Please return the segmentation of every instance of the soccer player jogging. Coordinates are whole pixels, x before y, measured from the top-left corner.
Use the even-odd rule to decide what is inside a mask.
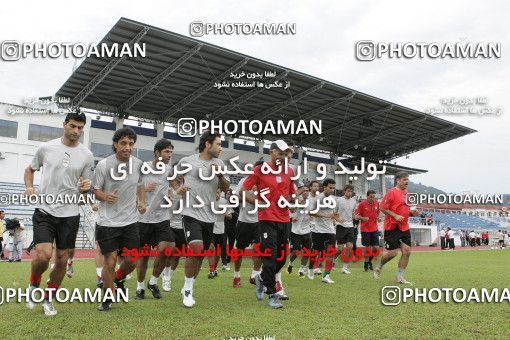
[[[189,191],[185,196],[189,198],[182,212],[182,221],[188,247],[196,254],[203,253],[204,246],[209,247],[212,240],[213,230],[217,217],[211,207],[211,203],[215,202],[217,188],[224,192],[229,189],[230,183],[227,176],[219,173],[213,174],[213,169],[224,168],[224,162],[218,158],[222,150],[221,143],[221,135],[206,131],[201,137],[199,143],[199,153],[182,158],[177,165],[177,170],[182,171],[186,163],[191,170],[177,177],[172,184],[179,194]],[[185,263],[185,282],[182,290],[183,304],[189,308],[194,306],[193,289],[194,282],[198,275],[204,256],[187,256]],[[196,204],[203,205],[201,208],[195,208],[191,206]],[[209,178],[214,175],[211,179],[206,180],[201,178]]]
[[[315,231],[312,232],[312,251],[317,251],[321,254],[321,258],[325,259],[325,269],[323,275],[322,282],[329,284],[335,283],[330,277],[330,273],[334,265],[335,231],[335,223],[341,221],[339,216],[336,197],[333,194],[335,190],[335,181],[332,179],[325,179],[323,183],[323,192],[318,195],[317,199],[310,208],[310,215],[315,217]],[[313,270],[314,263],[318,261],[318,257],[310,257],[309,271]],[[308,277],[313,279],[313,275]]]
[[[302,251],[304,247],[310,251],[312,242],[311,237],[311,217],[309,214],[310,207],[309,194],[309,190],[308,186],[303,188],[299,202],[301,204],[306,201],[309,204],[301,211],[298,210],[293,213],[293,220],[290,238],[290,248],[291,252],[289,261],[289,265],[287,269],[288,273],[292,274],[293,262],[297,257],[296,252]],[[304,277],[309,257],[303,255],[300,260],[301,264],[298,272],[300,277]]]
[[[226,241],[224,237],[225,229],[225,220],[232,218],[233,209],[229,207],[226,210],[224,214],[217,214],[217,220],[214,225],[213,232],[213,236],[211,244],[209,249],[215,251],[215,256],[209,256],[208,259],[210,271],[208,275],[208,278],[212,279],[218,276],[216,268],[222,255],[221,254],[224,250],[223,243]],[[216,196],[215,209],[220,211],[221,206],[228,205],[229,203],[226,198],[221,196],[221,192],[218,188]]]
[[[137,224],[140,236],[140,246],[144,248],[147,244],[149,248],[156,246],[159,252],[154,261],[152,275],[149,280],[147,287],[155,299],[161,299],[161,294],[157,285],[158,279],[165,266],[166,258],[165,251],[166,247],[173,251],[171,243],[173,240],[170,229],[170,209],[161,206],[167,203],[164,198],[168,193],[170,183],[167,177],[173,174],[172,167],[169,166],[174,148],[172,144],[169,140],[163,138],[157,141],[154,147],[154,154],[155,158],[152,162],[151,169],[158,169],[158,162],[161,170],[152,172],[144,175],[142,181],[144,186],[147,211],[142,216]],[[137,282],[136,299],[145,299],[145,286],[144,282],[147,270],[149,256],[139,256],[137,263]]]
[[[318,181],[314,180],[309,183],[310,193],[308,199],[310,207],[317,203],[316,202],[319,193],[320,185]],[[321,267],[322,263],[319,261],[315,261],[313,268],[308,271],[308,278],[313,280],[315,275],[322,275]],[[316,226],[314,217],[310,215],[311,232],[316,232]]]
[[[264,297],[264,290],[269,296],[269,307],[274,308],[282,308],[281,297],[277,294],[276,275],[285,264],[290,218],[288,207],[279,207],[278,202],[282,197],[287,200],[294,201],[291,195],[295,194],[295,186],[291,178],[294,174],[292,168],[283,166],[289,146],[282,140],[277,140],[271,144],[270,149],[271,160],[254,168],[253,173],[247,177],[240,189],[240,193],[251,190],[256,186],[258,194],[258,202],[268,201],[269,207],[263,208],[259,207],[258,214],[259,224],[260,250],[264,253],[268,248],[271,252],[271,256],[262,256],[262,274],[256,276],[256,298],[261,301]],[[247,193],[246,199],[255,205],[255,197]],[[266,171],[262,172],[263,169],[273,171]]]
[[[172,203],[170,210],[171,217],[170,218],[170,230],[173,242],[171,242],[170,247],[178,249],[182,251],[186,245],[186,241],[182,224],[182,216],[180,211],[184,205],[183,199],[177,195],[173,188],[169,188],[169,197]],[[162,273],[162,289],[165,291],[171,291],[171,285],[172,273],[176,270],[181,256],[176,256],[176,254],[172,254],[172,256],[166,258],[165,267]]]
[[[379,249],[378,223],[380,210],[379,209],[379,203],[375,198],[375,191],[369,190],[367,193],[367,199],[361,202],[358,206],[355,212],[355,218],[361,221],[360,225],[362,240],[362,245],[366,248],[370,248],[374,255]],[[364,267],[364,271],[373,270],[372,260],[373,256],[365,256]]]
[[[288,148],[286,152],[286,156],[289,166],[292,170],[295,176],[298,166],[291,163],[294,157],[293,157],[295,152],[294,147],[294,142],[292,141],[287,142]],[[289,298],[285,292],[282,281],[281,268],[275,275],[276,280],[277,294],[279,294],[281,300],[288,300]],[[304,189],[304,185],[303,181],[300,177],[294,180],[295,192],[296,196],[301,194]],[[286,246],[290,246],[290,236],[292,228],[292,218],[288,224],[288,225]]]
[[[245,248],[255,243],[260,241],[258,222],[258,212],[254,204],[247,201],[240,204],[236,235],[236,248],[244,253]],[[240,288],[241,284],[240,271],[243,258],[240,255],[235,262],[234,260],[234,269],[233,288]],[[257,256],[252,256],[253,266],[249,281],[251,284],[255,284],[255,277],[261,273],[262,259]],[[244,177],[238,184],[239,188],[242,188],[245,182],[247,177]],[[253,195],[253,190],[247,190],[244,195]],[[254,164],[254,167],[261,165],[264,161],[259,161]],[[243,202],[241,198],[239,202]]]
[[[95,245],[96,245],[95,254],[95,260],[96,274],[97,282],[96,284],[98,288],[102,288],[103,286],[102,274],[104,259],[101,253],[101,251],[99,245],[96,240]],[[94,203],[90,205],[91,210],[96,214],[99,208],[99,204]]]
[[[404,284],[413,284],[405,279],[403,275],[408,264],[411,251],[411,237],[408,220],[411,213],[410,206],[407,201],[407,188],[409,180],[409,174],[403,171],[395,174],[396,186],[389,190],[384,197],[380,205],[381,211],[386,215],[384,223],[384,236],[385,248],[383,251],[380,264],[374,268],[373,276],[377,279],[380,277],[383,266],[397,255],[399,248],[401,251],[401,256],[398,265],[397,282]],[[420,212],[414,211],[413,216],[418,216]]]
[[[235,244],[237,225],[239,214],[239,205],[237,205],[233,208],[233,212],[230,219],[225,219],[225,228],[224,239],[221,252],[222,260],[222,271],[230,271],[230,265],[231,259],[227,253],[227,249],[233,249]],[[226,200],[233,204],[234,197],[232,193],[232,189],[229,189],[226,194]]]
[[[103,281],[103,290],[107,290],[124,289],[124,281],[127,275],[135,269],[135,263],[131,262],[132,255],[125,257],[117,271],[115,271],[115,265],[118,257],[117,250],[126,251],[138,250],[140,246],[140,237],[137,223],[140,218],[140,214],[144,214],[146,210],[144,188],[141,171],[142,161],[131,155],[138,136],[131,128],[126,127],[115,131],[112,140],[114,154],[98,162],[94,175],[94,195],[100,201],[99,214],[96,226],[96,238],[104,258],[104,262],[102,275]],[[113,301],[103,301],[98,308],[101,311],[109,311]]]
[[[26,169],[24,174],[25,194],[29,196],[35,194],[33,186],[35,171],[43,169],[38,193],[56,198],[66,196],[70,197],[85,193],[90,189],[93,167],[93,155],[79,140],[86,122],[86,116],[82,113],[70,113],[66,116],[63,126],[64,133],[62,137],[50,141],[39,146],[30,165]],[[50,273],[47,285],[48,289],[58,289],[65,276],[69,250],[74,248],[80,220],[78,204],[69,204],[55,200],[54,204],[39,202],[33,214],[33,236],[36,252],[35,257],[32,261],[30,280],[30,290],[39,287],[42,274],[47,270],[52,254],[54,241],[56,248],[55,264]],[[46,291],[43,305],[44,313],[49,316],[56,315],[57,311],[51,302],[48,291]],[[28,301],[26,306],[32,310],[35,306],[33,301]]]
[[[340,254],[343,254],[342,258],[344,261],[342,273],[347,274],[352,274],[349,270],[349,259],[353,258],[352,253],[353,249],[353,245],[356,241],[355,234],[356,236],[356,229],[353,223],[354,213],[356,206],[356,200],[353,196],[353,187],[350,183],[344,186],[344,195],[337,200],[337,206],[340,219],[339,223],[336,227],[336,239],[338,247],[338,252],[336,255],[337,258]]]

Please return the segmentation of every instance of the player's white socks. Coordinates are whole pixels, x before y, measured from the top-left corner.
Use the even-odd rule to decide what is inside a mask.
[[[68,258],[67,263],[67,265],[72,265],[73,261],[73,258]]]
[[[165,267],[162,272],[162,274],[164,277],[168,277],[171,276],[170,271],[171,271],[171,267]]]
[[[137,282],[137,290],[145,290],[145,286],[144,282]]]
[[[158,281],[158,278],[156,276],[152,275],[149,281],[149,284],[152,285],[157,285]]]
[[[102,278],[102,273],[103,267],[96,267],[96,275],[101,278]]]
[[[162,274],[161,274],[163,279],[165,279],[171,281],[172,273],[175,271],[170,268],[172,267],[165,267],[163,270]]]
[[[238,271],[234,271],[234,278],[240,278],[240,272]]]
[[[401,268],[398,268],[397,276],[397,280],[402,280],[405,269]]]
[[[261,271],[252,270],[251,276],[249,277],[253,278],[262,273],[261,272]]]
[[[343,270],[348,270],[349,265],[346,263],[344,263],[343,266]]]
[[[192,290],[193,288],[194,280],[195,282],[194,278],[189,278],[185,277],[184,288],[186,290]]]
[[[275,279],[276,281],[280,281],[281,283],[281,272],[279,272],[275,274]]]

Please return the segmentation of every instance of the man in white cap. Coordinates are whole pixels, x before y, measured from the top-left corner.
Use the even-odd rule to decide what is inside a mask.
[[[248,192],[256,186],[258,193],[257,201],[264,202],[263,195],[270,205],[266,208],[259,207],[258,213],[259,223],[260,250],[264,252],[267,248],[271,250],[271,256],[262,256],[263,269],[261,274],[256,276],[256,298],[261,301],[264,297],[264,292],[269,295],[269,306],[273,308],[282,308],[281,299],[277,292],[275,276],[285,264],[286,257],[285,253],[289,235],[290,214],[288,207],[279,207],[278,202],[282,197],[291,202],[295,199],[290,195],[295,194],[295,186],[291,178],[294,174],[292,168],[283,166],[289,147],[283,140],[277,140],[271,144],[270,151],[271,160],[255,167],[252,174],[247,177],[240,189],[240,195],[244,190],[248,202],[255,204],[256,197]]]

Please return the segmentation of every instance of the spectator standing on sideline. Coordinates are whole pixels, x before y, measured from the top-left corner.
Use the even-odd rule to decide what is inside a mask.
[[[4,222],[3,220],[5,216],[5,214],[4,210],[0,210],[0,260],[3,260],[4,258],[3,250],[2,245],[3,241],[3,237],[4,227],[3,229]]]
[[[460,234],[461,247],[465,247],[466,243],[466,234],[464,230],[462,230],[461,229]]]
[[[446,233],[444,228],[441,228],[440,233],[440,242],[441,250],[444,250],[446,248],[446,244],[445,239]]]
[[[13,230],[9,230],[9,262],[20,262],[22,257],[22,252],[25,234],[24,231],[25,230],[24,225],[20,222],[18,227]],[[16,250],[16,258],[14,258],[14,253]]]

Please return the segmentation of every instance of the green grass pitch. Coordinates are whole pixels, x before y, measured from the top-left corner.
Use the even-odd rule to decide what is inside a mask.
[[[380,280],[373,280],[371,273],[362,272],[362,263],[352,265],[352,275],[343,275],[337,267],[332,273],[333,285],[325,285],[318,276],[313,280],[298,277],[296,265],[292,276],[285,271],[282,276],[290,301],[284,301],[284,309],[271,310],[266,301],[255,300],[254,287],[248,283],[251,260],[245,260],[241,276],[242,288],[232,289],[232,272],[220,272],[216,279],[208,279],[206,262],[193,289],[197,304],[191,310],[183,307],[180,293],[183,283],[182,263],[174,274],[171,292],[163,292],[162,300],[154,300],[148,290],[144,301],[135,300],[136,278],[127,281],[130,299],[128,303],[115,304],[110,312],[103,313],[96,310],[97,304],[85,303],[55,304],[59,314],[54,317],[45,317],[40,306],[30,311],[22,304],[12,303],[0,305],[0,330],[6,339],[26,338],[35,339],[135,339],[150,338],[171,339],[246,338],[261,339],[265,336],[272,336],[277,339],[416,338],[510,338],[510,303],[408,303],[392,307],[381,305],[381,288],[386,285],[394,285],[397,261],[393,261],[386,265]],[[417,287],[438,288],[510,288],[510,250],[476,250],[456,252],[424,252],[412,254],[405,277]],[[17,263],[0,263],[0,287],[27,287],[30,262]],[[93,260],[75,260],[75,277],[65,279],[62,287],[95,288],[95,269]],[[47,278],[48,273],[44,274],[43,283]]]

